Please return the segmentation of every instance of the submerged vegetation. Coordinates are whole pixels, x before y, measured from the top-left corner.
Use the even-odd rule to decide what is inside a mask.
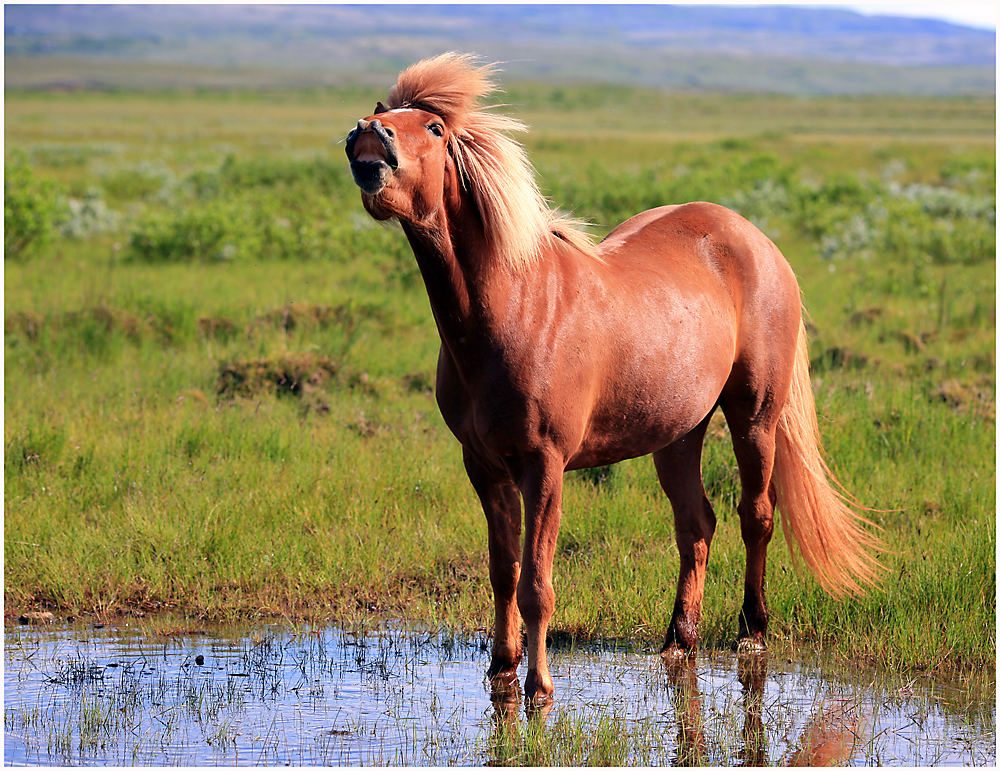
[[[5,613],[39,608],[100,617],[170,608],[197,617],[305,616],[345,621],[402,616],[478,630],[492,619],[484,519],[462,471],[460,449],[440,420],[432,393],[438,340],[418,272],[402,234],[365,216],[338,142],[381,93],[316,91],[296,94],[8,94],[6,102],[5,263]],[[665,95],[643,92],[521,86],[507,99],[534,128],[526,140],[545,194],[604,233],[629,215],[660,204],[702,199],[729,204],[762,227],[788,257],[799,278],[808,315],[814,388],[830,465],[885,531],[887,575],[880,590],[839,603],[826,597],[775,536],[768,568],[773,637],[824,645],[843,657],[926,671],[989,666],[995,661],[995,183],[993,102],[986,100],[881,100]],[[555,635],[657,642],[666,628],[678,565],[670,511],[647,458],[570,476],[555,563]],[[705,482],[720,519],[709,564],[702,633],[705,646],[722,648],[735,637],[744,559],[735,509],[740,487],[725,424],[714,421],[703,462]],[[619,116],[642,105],[648,120],[623,126]]]

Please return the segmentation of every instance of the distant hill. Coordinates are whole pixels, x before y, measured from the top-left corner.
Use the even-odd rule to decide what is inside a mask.
[[[593,81],[676,88],[797,93],[981,93],[995,90],[995,33],[937,21],[863,15],[840,9],[775,6],[545,5],[288,5],[266,6],[211,5],[109,6],[87,5],[6,5],[5,10],[6,86],[11,87],[141,87],[137,73],[148,72],[156,85],[232,85],[235,80],[264,87],[384,81],[404,64],[442,50],[467,50],[503,62],[507,77],[563,82]],[[143,63],[143,67],[123,67],[126,62]]]

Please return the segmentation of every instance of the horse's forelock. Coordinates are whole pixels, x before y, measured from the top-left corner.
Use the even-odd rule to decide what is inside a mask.
[[[466,116],[477,109],[479,101],[482,97],[498,89],[491,76],[495,71],[495,65],[481,65],[470,55],[450,52],[417,62],[400,73],[396,83],[389,92],[389,106],[394,107],[411,107],[431,112],[439,116],[453,129],[460,128]]]
[[[514,270],[527,268],[538,256],[543,241],[551,237],[553,230],[574,230],[577,237],[568,240],[580,249],[593,253],[592,243],[585,233],[575,230],[575,224],[552,211],[538,189],[532,167],[522,146],[506,134],[528,128],[519,120],[482,109],[478,100],[499,88],[491,78],[496,69],[494,65],[479,65],[470,55],[447,53],[414,64],[402,72],[389,93],[388,102],[391,108],[411,107],[439,115],[452,133],[451,150],[464,184],[474,197],[487,235],[493,243],[497,259]]]

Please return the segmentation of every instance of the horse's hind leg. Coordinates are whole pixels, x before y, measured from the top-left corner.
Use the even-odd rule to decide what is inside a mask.
[[[739,647],[750,650],[763,649],[768,622],[768,614],[765,595],[766,550],[773,532],[775,495],[771,482],[774,464],[776,427],[787,388],[753,388],[750,384],[756,380],[742,376],[738,379],[732,378],[720,402],[729,426],[739,470],[742,490],[738,510],[746,553],[746,566],[744,600],[739,619]]]
[[[495,605],[495,622],[493,648],[490,667],[487,674],[496,689],[516,684],[516,670],[522,656],[521,635],[521,619],[516,602],[516,592],[520,571],[521,504],[519,491],[511,480],[497,480],[467,451],[464,458],[468,476],[481,501],[488,524],[489,570]]]
[[[711,412],[696,428],[670,445],[654,453],[654,461],[660,484],[670,501],[673,509],[677,544],[680,555],[680,569],[676,598],[663,649],[664,654],[692,649],[697,643],[697,627],[700,619],[706,569],[710,545],[715,529],[716,517],[704,490],[701,473],[701,455],[704,436],[711,416]]]

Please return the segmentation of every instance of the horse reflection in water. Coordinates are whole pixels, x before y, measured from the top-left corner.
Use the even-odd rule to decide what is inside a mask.
[[[769,762],[764,697],[767,674],[767,655],[758,653],[737,654],[736,673],[743,690],[741,701],[743,716],[740,746],[733,761],[736,765],[751,767],[775,765],[797,767],[824,767],[845,765],[849,762],[868,725],[860,705],[843,699],[822,700],[803,728],[797,742],[779,757]],[[727,764],[731,759],[712,757],[711,740],[706,737],[706,725],[696,656],[684,656],[664,659],[665,682],[669,689],[677,731],[671,762],[678,767],[705,766],[718,762]],[[521,719],[522,693],[516,677],[503,686],[491,682],[490,695],[493,708],[493,747],[497,748],[497,755],[489,765],[508,765],[511,759],[507,753],[516,743],[524,726]],[[550,699],[540,703],[529,700],[523,702],[527,723],[544,723],[552,711],[554,702]]]
[[[821,702],[803,730],[795,747],[773,762],[768,762],[768,749],[764,718],[764,693],[767,671],[767,657],[761,654],[737,654],[737,676],[743,688],[742,703],[743,714],[742,745],[738,753],[739,765],[751,767],[771,765],[794,766],[836,766],[845,764],[852,756],[863,726],[860,710],[856,704],[839,700]],[[678,728],[677,745],[674,762],[677,766],[705,765],[712,762],[706,745],[702,699],[698,679],[696,658],[692,656],[666,661],[667,677],[673,692],[672,696]]]
[[[702,700],[698,682],[695,658],[691,657],[666,659],[665,663],[668,681],[671,687],[677,727],[677,745],[674,764],[678,766],[706,765],[707,756],[702,711]]]
[[[737,659],[737,676],[743,688],[744,721],[742,730],[743,746],[740,758],[744,766],[766,766],[767,748],[763,717],[764,688],[766,675],[766,656],[740,655]]]

